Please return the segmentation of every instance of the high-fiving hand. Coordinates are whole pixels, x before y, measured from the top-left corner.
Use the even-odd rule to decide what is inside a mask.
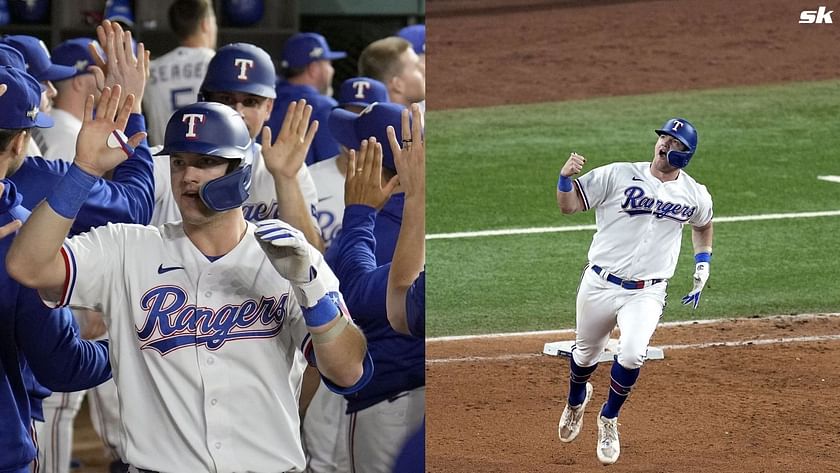
[[[398,183],[398,175],[391,178],[383,188],[382,183],[382,145],[372,137],[362,141],[358,152],[351,150],[348,162],[345,186],[345,206],[357,204],[370,206],[378,210],[382,208],[395,190]]]
[[[135,100],[135,96],[130,93],[117,114],[122,91],[120,86],[116,85],[113,89],[107,87],[103,90],[94,116],[94,97],[90,94],[85,103],[85,108],[83,125],[77,138],[75,164],[87,173],[97,176],[101,176],[127,159],[130,148],[137,147],[147,134],[143,132],[136,133],[123,143],[124,137],[124,131]]]
[[[395,130],[392,126],[388,126],[387,133],[393,155],[401,189],[407,198],[415,196],[425,197],[425,144],[422,126],[423,120],[419,104],[412,104],[410,110],[403,110],[401,118],[401,144],[397,139]]]
[[[264,126],[262,132],[262,154],[267,168],[272,175],[292,178],[296,176],[304,162],[319,125],[317,119],[310,124],[312,106],[307,104],[305,99],[290,103],[276,140],[272,142],[271,128]]]

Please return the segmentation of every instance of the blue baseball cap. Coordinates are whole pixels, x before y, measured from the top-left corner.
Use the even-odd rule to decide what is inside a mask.
[[[16,68],[22,71],[26,71],[26,63],[22,54],[16,49],[8,44],[0,43],[0,65],[11,66]]]
[[[41,98],[41,91],[37,80],[27,73],[11,66],[0,66],[0,84],[7,84],[7,92],[0,97],[0,110],[4,111],[0,115],[0,129],[23,129],[35,127],[42,128],[52,127],[54,123],[51,117],[39,111],[39,106]]]
[[[380,81],[367,77],[354,77],[344,81],[340,87],[337,99],[339,106],[352,105],[366,107],[375,102],[385,103],[390,101],[389,98],[386,85]]]
[[[324,36],[316,33],[297,33],[289,38],[285,43],[281,58],[281,68],[302,68],[312,62],[320,60],[334,60],[347,57],[346,52],[340,51],[331,51]]]
[[[417,25],[412,25],[402,28],[396,35],[403,38],[411,43],[416,55],[425,54],[426,50],[426,43],[425,39],[426,35],[426,31],[425,24],[415,24]]]
[[[69,66],[74,68],[75,72],[74,76],[86,73],[88,73],[88,67],[95,64],[94,58],[90,53],[87,46],[92,43],[96,45],[97,49],[100,51],[100,55],[104,57],[104,53],[99,45],[98,41],[91,38],[73,38],[65,41],[55,47],[52,54],[53,62],[58,65]]]
[[[398,140],[401,136],[401,115],[405,107],[399,104],[374,102],[359,114],[339,108],[332,109],[328,119],[328,126],[333,137],[342,145],[350,149],[359,150],[361,141],[374,136],[382,146],[383,154],[383,166],[396,172],[393,156],[387,135],[387,129],[389,125],[394,127]]]
[[[26,72],[39,81],[56,81],[65,79],[71,77],[76,74],[75,68],[71,67],[53,64],[51,60],[49,51],[43,41],[35,37],[23,35],[8,35],[3,38],[3,42],[17,49],[23,56],[26,63]]]

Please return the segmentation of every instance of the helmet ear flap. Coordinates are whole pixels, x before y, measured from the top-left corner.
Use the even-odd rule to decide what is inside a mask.
[[[667,153],[667,159],[670,164],[675,167],[679,168],[683,168],[687,166],[690,160],[694,153],[690,151],[683,152],[679,151],[672,150]]]

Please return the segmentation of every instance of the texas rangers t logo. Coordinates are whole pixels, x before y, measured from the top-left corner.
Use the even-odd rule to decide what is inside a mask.
[[[247,70],[254,67],[254,61],[251,59],[240,58],[236,58],[234,62],[235,66],[239,67],[240,71],[236,79],[243,80],[248,80]]]
[[[187,132],[184,137],[190,140],[194,140],[198,138],[196,131],[196,122],[203,123],[205,118],[204,114],[187,113],[182,116],[182,122],[188,123]]]
[[[685,125],[682,122],[678,121],[675,120],[674,125],[672,129],[672,131],[676,132],[680,128]]]
[[[352,87],[356,90],[355,98],[362,99],[366,97],[366,90],[370,89],[371,85],[369,81],[357,81],[352,83]]]

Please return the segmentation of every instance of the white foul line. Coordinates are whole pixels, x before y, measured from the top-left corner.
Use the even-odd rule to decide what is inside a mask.
[[[793,315],[775,315],[763,316],[759,318],[753,317],[745,317],[676,321],[659,323],[658,328],[676,327],[713,324],[732,322],[779,319],[791,321],[840,316],[840,313],[805,313]],[[449,336],[430,338],[426,338],[426,344],[445,342],[475,340],[504,338],[525,337],[534,337],[554,335],[565,335],[574,334],[574,329],[562,329],[558,330],[538,331],[471,335]]]
[[[726,341],[676,345],[664,345],[658,347],[664,350],[699,349],[722,347],[736,347],[752,345],[766,345],[805,342],[828,341],[840,340],[840,334],[829,335],[809,336],[769,339],[758,339],[724,342]],[[531,353],[527,354],[516,354],[502,355],[491,357],[478,357],[478,356],[455,358],[431,359],[426,360],[426,364],[433,364],[467,362],[483,362],[506,361],[535,358],[538,357],[547,356],[539,353]]]
[[[817,179],[826,181],[831,182],[840,183],[840,176],[832,175],[828,175],[824,176],[817,176]]]
[[[533,234],[596,230],[595,225],[577,225],[573,226],[545,227],[489,230],[466,232],[442,233],[426,235],[426,240],[472,238],[478,237]],[[714,217],[714,223],[721,223],[752,221],[825,217],[840,216],[840,210],[826,211],[763,214],[723,217]],[[821,176],[819,177],[838,177],[840,183],[840,176]]]

